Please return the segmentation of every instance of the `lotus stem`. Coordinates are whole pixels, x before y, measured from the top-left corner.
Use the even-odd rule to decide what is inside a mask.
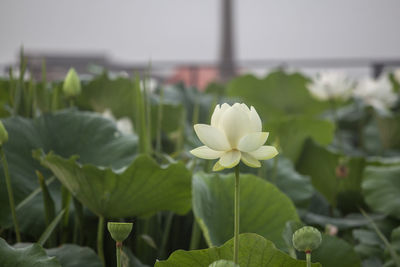
[[[240,198],[239,200],[240,192],[240,173],[239,166],[238,164],[235,168],[235,187],[234,208],[234,264],[238,264],[239,243],[239,227],[240,207]]]
[[[306,254],[307,267],[311,267],[311,251],[307,251]]]
[[[11,181],[8,168],[8,164],[6,158],[6,157],[3,149],[1,145],[0,148],[1,160],[3,164],[3,169],[5,176],[6,183],[8,194],[10,208],[15,231],[16,235],[17,242],[19,243],[21,242],[21,238],[19,230],[18,221],[17,221],[15,205],[14,198]]]
[[[117,267],[121,267],[121,256],[122,246],[122,242],[116,242],[116,255]]]
[[[196,220],[196,218],[193,218],[192,231],[190,243],[189,250],[193,250],[198,249],[198,248],[200,241],[201,235],[200,228]]]
[[[104,250],[103,246],[104,234],[104,218],[103,216],[99,216],[98,226],[97,239],[97,251],[98,255],[102,262],[103,266],[103,267],[107,266],[105,265]]]

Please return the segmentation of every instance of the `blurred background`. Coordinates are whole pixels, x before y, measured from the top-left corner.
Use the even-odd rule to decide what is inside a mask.
[[[272,68],[281,67],[309,72],[330,68],[344,69],[352,75],[369,75],[378,76],[382,70],[400,66],[400,1],[396,0],[345,0],[325,1],[307,0],[299,1],[283,0],[279,1],[183,0],[125,0],[103,1],[1,0],[0,5],[0,70],[4,76],[9,67],[18,65],[19,48],[23,45],[28,61],[28,68],[34,76],[40,76],[41,60],[46,59],[49,79],[62,79],[70,66],[74,66],[81,75],[90,74],[102,67],[118,72],[123,71],[129,74],[133,72],[151,68],[152,74],[158,79],[169,82],[183,81],[187,84],[203,88],[210,81],[227,79],[235,73],[249,72],[262,75]]]

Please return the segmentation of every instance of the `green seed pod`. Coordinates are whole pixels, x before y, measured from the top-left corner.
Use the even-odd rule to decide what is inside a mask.
[[[232,261],[224,260],[219,260],[217,261],[216,261],[210,264],[209,267],[238,267],[240,266],[236,264]]]
[[[7,142],[8,140],[8,133],[4,126],[2,122],[0,120],[0,146]]]
[[[299,251],[307,252],[310,251],[317,249],[320,245],[322,241],[322,237],[320,232],[315,228],[310,226],[306,226],[301,228],[294,233],[292,238],[293,246]]]
[[[113,239],[117,242],[123,242],[129,235],[132,229],[133,224],[131,223],[126,223],[112,222],[108,222],[107,227]]]
[[[68,97],[73,97],[78,96],[81,92],[81,85],[79,77],[74,68],[70,68],[65,78],[63,85],[63,93]]]

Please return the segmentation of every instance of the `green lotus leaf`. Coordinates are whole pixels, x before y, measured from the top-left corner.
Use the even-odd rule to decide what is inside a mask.
[[[368,205],[375,211],[380,212],[391,215],[397,218],[400,218],[400,166],[384,166],[380,167],[376,166],[368,166],[364,172],[364,179],[362,185],[363,194]]]
[[[239,235],[239,267],[267,267],[271,266],[282,267],[302,267],[306,266],[305,261],[297,260],[292,258],[288,255],[277,249],[272,242],[259,235],[252,233],[248,233]],[[167,260],[156,262],[155,267],[185,267],[189,266],[194,267],[204,267],[218,260],[232,260],[233,256],[233,238],[220,247],[214,247],[206,249],[189,251],[179,250],[173,252]],[[311,265],[315,267],[322,265],[315,263]]]
[[[240,175],[240,229],[241,233],[253,232],[261,235],[275,243],[278,248],[286,247],[282,237],[282,233],[285,227],[285,223],[292,220],[297,221],[299,220],[295,207],[289,198],[273,185],[266,181],[253,175]],[[223,244],[228,240],[233,237],[234,213],[234,182],[235,178],[233,174],[225,175],[216,173],[212,174],[206,174],[201,172],[195,174],[193,181],[193,210],[196,218],[208,242],[209,246],[218,246]]]
[[[96,253],[91,249],[87,247],[81,247],[76,245],[70,244],[65,244],[59,247],[46,250],[47,255],[51,256],[56,257],[63,267],[79,267],[83,266],[88,267],[101,267],[102,263]]]
[[[314,192],[314,188],[312,186],[310,177],[303,175],[299,174],[294,168],[293,164],[290,160],[286,158],[281,155],[280,156],[273,159],[274,160],[269,160],[263,163],[266,170],[266,178],[272,182],[294,202],[297,208],[307,208],[309,204],[311,198]]]
[[[81,164],[77,162],[74,157],[66,159],[52,153],[40,156],[41,163],[52,171],[65,187],[81,202],[97,215],[109,218],[116,218],[134,216],[147,216],[163,210],[168,210],[173,211],[179,214],[184,214],[190,210],[191,206],[191,173],[186,168],[183,163],[173,163],[164,167],[159,166],[153,159],[145,155],[138,156],[126,169],[116,171],[111,168],[102,168],[89,164]]]
[[[76,102],[80,108],[87,109],[103,113],[106,109],[110,109],[116,118],[129,117],[136,125],[136,108],[134,104],[136,96],[135,97],[134,83],[131,78],[117,77],[119,78],[113,79],[109,78],[107,73],[98,76],[86,84],[83,85],[82,89],[82,93]],[[174,103],[164,99],[162,107],[163,111],[161,125],[163,131],[170,132],[178,129],[181,121],[176,118],[181,118],[184,111],[182,105],[178,103]],[[157,124],[158,109],[160,104],[160,100],[158,97],[151,95],[150,99],[151,107],[151,128],[153,136],[155,135]]]
[[[252,75],[245,75],[235,78],[229,83],[227,92],[229,96],[241,98],[247,105],[253,105],[257,110],[261,118],[268,120],[274,118],[274,119],[289,115],[296,115],[300,114],[307,115],[312,115],[319,114],[328,107],[328,103],[321,102],[313,98],[308,91],[306,87],[308,79],[299,73],[288,74],[279,70],[271,73],[261,80]]]
[[[8,245],[4,239],[0,238],[0,266],[7,266],[30,267],[35,266],[58,267],[62,267],[58,261],[55,257],[48,257],[45,251],[41,246],[37,244],[33,244],[23,248],[14,248]]]
[[[322,242],[320,247],[314,251],[312,251],[312,262],[319,262],[325,267],[338,267],[336,266],[345,267],[360,267],[361,263],[360,259],[350,244],[340,238],[323,234],[322,237]],[[304,253],[299,253],[302,258],[306,258]]]
[[[359,207],[365,205],[361,193],[362,174],[366,163],[364,157],[346,157],[338,153],[321,146],[310,140],[308,140],[305,144],[302,154],[297,163],[297,168],[300,173],[310,176],[313,186],[328,200],[331,205],[336,206],[341,209],[346,213],[358,211]],[[344,169],[342,177],[338,176],[339,169],[342,164]],[[342,159],[346,163],[341,163]]]
[[[79,162],[119,169],[130,164],[136,155],[137,147],[137,137],[133,135],[122,135],[117,129],[115,123],[92,112],[80,112],[76,110],[65,110],[51,114],[46,114],[33,119],[14,117],[4,119],[3,123],[9,134],[9,141],[3,146],[9,164],[9,168],[16,206],[35,190],[40,189],[35,170],[39,170],[47,180],[52,174],[36,160],[32,156],[32,151],[41,148],[47,153],[51,151],[64,157],[69,157],[73,155],[79,155]],[[17,211],[18,220],[22,231],[38,237],[45,229],[42,193],[41,192],[22,208]],[[3,170],[0,165],[0,226],[7,227],[12,226]],[[50,193],[55,201],[56,207],[60,207],[60,184],[56,181],[49,186]]]
[[[270,132],[269,141],[272,142],[276,140],[281,148],[281,153],[292,160],[293,162],[297,162],[303,148],[303,146],[307,138],[311,138],[317,143],[321,145],[328,145],[333,141],[335,127],[333,123],[327,120],[303,116],[290,116],[273,120],[268,120],[264,127],[265,130]]]

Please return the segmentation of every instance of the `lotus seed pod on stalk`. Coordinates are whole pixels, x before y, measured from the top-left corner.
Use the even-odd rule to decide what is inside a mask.
[[[65,78],[63,85],[63,93],[68,97],[74,97],[78,96],[81,92],[81,83],[78,75],[74,68],[70,68]]]
[[[1,146],[8,141],[8,133],[4,126],[2,122],[0,120],[0,146]]]
[[[132,229],[133,225],[132,223],[126,223],[112,222],[108,222],[107,227],[113,239],[117,242],[123,242],[129,235]]]
[[[322,241],[322,237],[320,232],[315,228],[310,226],[305,226],[296,231],[293,235],[292,242],[293,242],[293,246],[299,251],[305,252],[308,253],[318,248],[320,245]]]

